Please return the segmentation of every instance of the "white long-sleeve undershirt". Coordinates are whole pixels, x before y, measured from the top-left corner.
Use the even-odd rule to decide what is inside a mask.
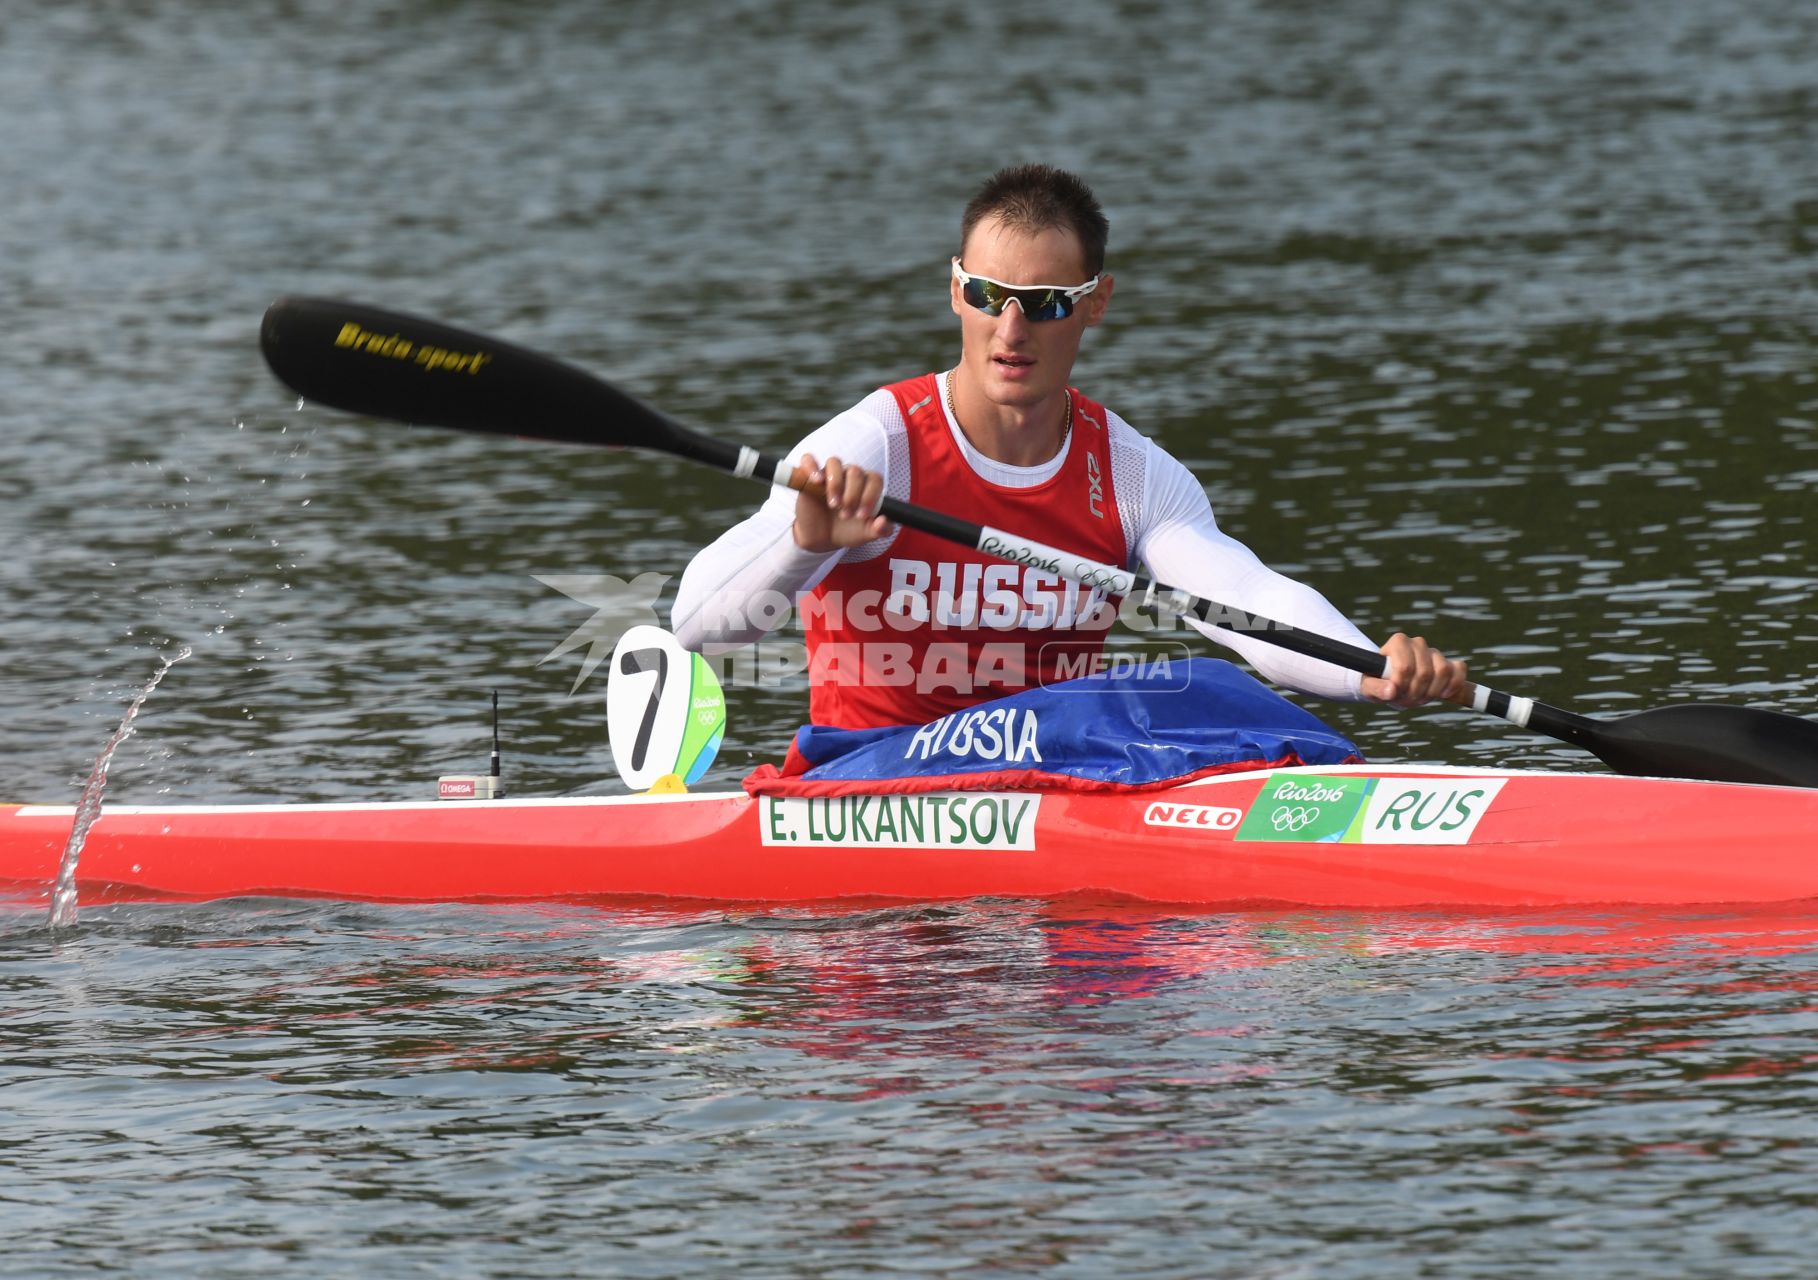
[[[1236,609],[1371,650],[1378,648],[1318,592],[1268,568],[1248,547],[1220,531],[1203,488],[1184,466],[1117,416],[1107,412],[1113,490],[1126,535],[1130,563],[1145,563],[1155,580]],[[795,599],[813,589],[840,561],[868,561],[888,551],[896,531],[864,546],[826,554],[804,551],[792,535],[796,496],[792,490],[773,489],[761,509],[698,552],[683,575],[672,617],[673,630],[685,648],[719,653],[755,642],[782,620],[748,607],[755,599]],[[909,497],[908,455],[900,410],[891,392],[880,390],[811,433],[789,453],[791,465],[807,452],[823,463],[833,458],[882,474],[886,495]],[[1189,621],[1195,629],[1235,651],[1267,678],[1290,689],[1338,700],[1359,700],[1359,674],[1246,635]],[[987,458],[971,446],[949,414],[948,427],[971,467],[992,484],[1010,488],[1040,485],[1059,471],[1068,450],[1035,467],[1015,467]]]

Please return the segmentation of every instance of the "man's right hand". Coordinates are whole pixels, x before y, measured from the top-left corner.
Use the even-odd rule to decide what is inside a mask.
[[[811,454],[804,455],[793,473],[797,481],[815,489],[799,488],[792,533],[797,545],[807,551],[824,553],[859,546],[886,535],[891,523],[876,513],[883,496],[883,475],[843,464],[836,458],[829,458],[823,467]]]

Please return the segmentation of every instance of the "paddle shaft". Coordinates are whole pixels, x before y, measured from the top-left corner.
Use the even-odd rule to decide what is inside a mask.
[[[1387,674],[1387,658],[1382,653],[1346,643],[1161,584],[1149,576],[1096,561],[989,526],[983,526],[886,496],[876,513],[896,523],[1117,596],[1141,598],[1142,606],[1236,633],[1255,636],[1275,646],[1377,678]],[[1595,722],[1533,700],[1512,695],[1478,684],[1467,684],[1455,701],[1459,705],[1561,738]],[[746,447],[723,445],[734,456],[729,466],[723,460],[712,463],[738,476],[825,497],[819,485],[799,479],[786,457]]]
[[[261,351],[280,380],[304,397],[347,411],[414,423],[596,446],[639,448],[664,452],[775,486],[799,488],[785,457],[703,435],[589,373],[526,348],[413,315],[337,300],[286,297],[269,307],[262,326]],[[1139,596],[1145,604],[1370,676],[1384,676],[1386,656],[1159,584],[1147,576],[892,498],[884,498],[877,514],[899,524],[1117,596]],[[1598,733],[1600,722],[1475,684],[1461,694],[1461,704],[1583,747]]]

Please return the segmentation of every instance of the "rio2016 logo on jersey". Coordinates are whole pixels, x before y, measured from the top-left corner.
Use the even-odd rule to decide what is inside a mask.
[[[1503,785],[1503,780],[1472,777],[1428,778],[1376,778],[1352,776],[1287,774],[1272,778],[1252,805],[1235,838],[1244,841],[1392,844],[1466,844]]]
[[[690,786],[706,773],[721,744],[726,724],[724,697],[715,674],[702,656],[685,650],[671,633],[652,625],[630,627],[620,638],[612,656],[607,692],[609,740],[614,762],[623,780],[634,790],[647,790],[665,776],[674,775]]]

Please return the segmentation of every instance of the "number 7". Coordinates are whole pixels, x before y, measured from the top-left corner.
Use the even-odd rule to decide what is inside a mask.
[[[635,739],[631,761],[631,769],[642,770],[666,679],[669,662],[668,655],[662,648],[652,647],[625,652],[620,658],[620,674],[627,675],[654,673],[655,681]]]

